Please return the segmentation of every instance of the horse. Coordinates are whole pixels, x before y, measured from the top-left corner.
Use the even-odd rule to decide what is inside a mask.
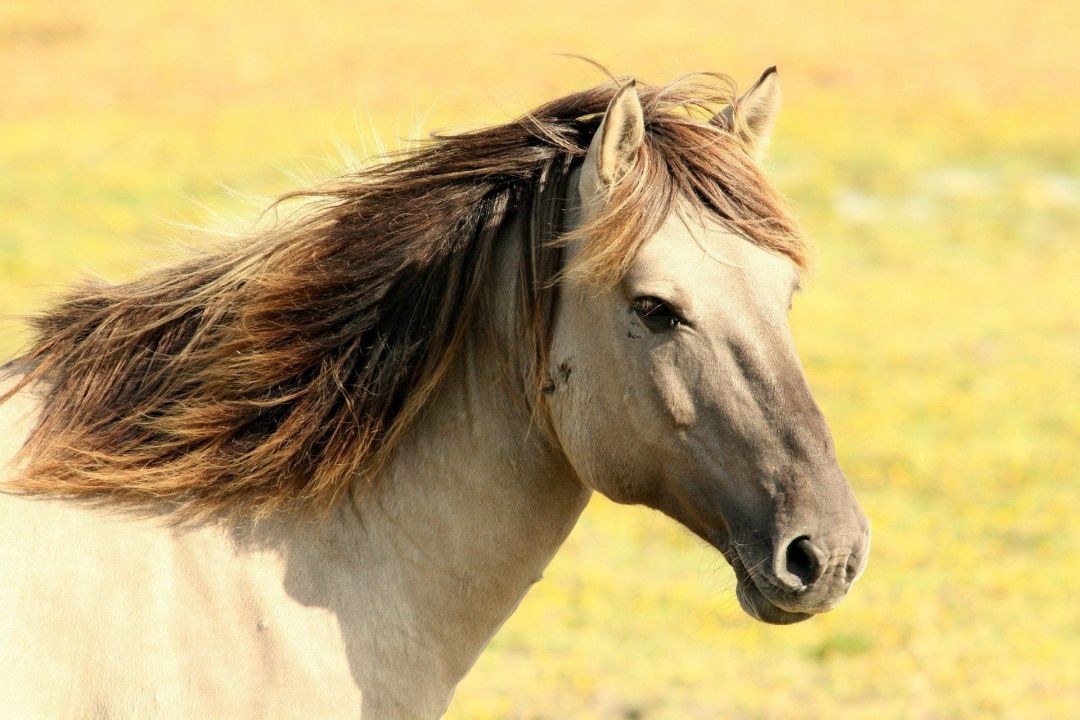
[[[0,392],[0,715],[19,718],[292,717],[434,718],[444,713],[459,682],[556,553],[593,493],[662,511],[718,551],[734,569],[738,601],[750,616],[770,624],[794,623],[834,608],[866,566],[870,528],[835,458],[833,439],[803,375],[786,318],[808,259],[808,243],[782,198],[764,177],[760,161],[780,105],[779,77],[772,67],[741,96],[728,76],[701,72],[658,87],[621,77],[549,102],[508,123],[456,134],[437,133],[418,147],[372,160],[326,183],[279,198],[277,218],[182,261],[117,284],[86,280],[32,319],[33,340],[4,370]]]

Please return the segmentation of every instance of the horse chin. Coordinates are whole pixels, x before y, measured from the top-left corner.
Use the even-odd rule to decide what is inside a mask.
[[[752,617],[762,622],[777,625],[784,625],[797,623],[813,617],[810,613],[792,612],[781,609],[768,600],[760,590],[750,581],[739,580],[736,589],[736,595],[743,610]]]

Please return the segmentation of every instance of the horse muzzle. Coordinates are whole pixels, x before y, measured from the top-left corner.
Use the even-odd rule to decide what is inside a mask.
[[[770,549],[757,544],[735,545],[724,554],[734,568],[738,582],[737,593],[741,605],[747,613],[759,620],[774,624],[787,624],[797,622],[832,609],[839,604],[866,566],[870,542],[869,528],[853,534],[837,533],[819,538],[803,535],[773,543]],[[860,518],[865,526],[865,518]]]

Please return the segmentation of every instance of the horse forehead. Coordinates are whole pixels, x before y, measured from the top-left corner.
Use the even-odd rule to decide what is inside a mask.
[[[674,215],[666,221],[658,232],[643,245],[631,271],[634,278],[644,280],[661,279],[691,290],[697,285],[713,286],[718,283],[728,287],[734,283],[748,285],[763,291],[784,293],[790,291],[799,278],[797,268],[789,258],[767,250],[726,228],[716,220],[708,219],[699,221],[689,220]]]

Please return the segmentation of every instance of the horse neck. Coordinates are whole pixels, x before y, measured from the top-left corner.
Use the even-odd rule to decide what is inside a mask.
[[[590,494],[573,476],[560,452],[551,447],[507,386],[503,343],[477,339],[467,345],[444,382],[401,443],[375,488],[359,492],[353,503],[367,542],[367,561],[378,563],[392,588],[380,595],[382,602],[394,604],[400,627],[379,630],[405,639],[410,648],[403,655],[402,678],[416,672],[418,658],[425,658],[448,695],[551,559],[572,528]],[[501,241],[494,282],[501,288],[513,287],[516,235]]]

